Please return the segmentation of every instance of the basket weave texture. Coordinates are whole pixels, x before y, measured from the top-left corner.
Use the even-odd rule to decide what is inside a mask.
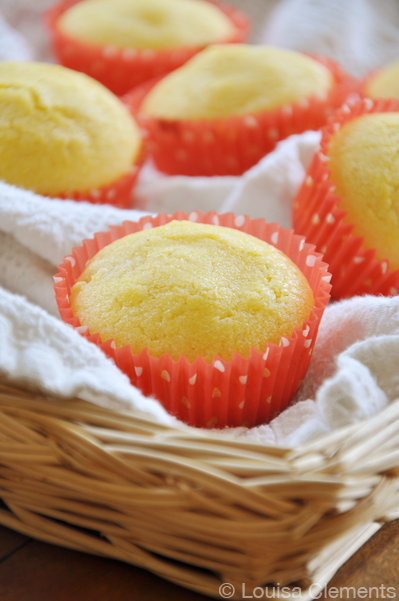
[[[7,507],[0,510],[0,523],[28,535],[51,543],[117,559],[145,568],[173,582],[219,599],[219,586],[227,581],[237,587],[233,599],[240,599],[241,583],[246,583],[247,590],[259,586],[301,586],[304,591],[303,599],[309,599],[306,589],[334,559],[322,553],[329,543],[375,521],[383,521],[391,510],[399,505],[399,399],[374,418],[332,433],[319,440],[291,450],[214,437],[205,431],[184,426],[172,428],[158,424],[134,412],[117,412],[77,399],[61,400],[9,385],[3,379],[0,383],[0,496]]]

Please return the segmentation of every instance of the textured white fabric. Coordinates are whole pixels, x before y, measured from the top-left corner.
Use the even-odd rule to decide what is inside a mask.
[[[35,60],[51,60],[52,56],[49,47],[48,40],[43,23],[42,16],[45,10],[55,3],[55,0],[1,0],[0,5],[0,11],[8,23],[14,28],[21,32],[29,44]],[[250,35],[250,41],[253,43],[258,43],[265,23],[274,7],[278,4],[279,0],[230,0],[229,4],[234,5],[243,11],[250,17],[252,24]]]
[[[155,170],[153,166],[147,164],[140,175],[139,184],[135,192],[134,206],[138,209],[155,213],[161,211],[172,213],[178,210],[183,210],[188,213],[200,209],[204,212],[211,210],[215,210],[221,213],[231,211],[237,214],[249,214],[252,218],[267,217],[268,221],[281,223],[285,227],[291,227],[291,204],[320,140],[320,132],[309,131],[301,135],[294,135],[278,144],[276,150],[262,159],[259,163],[240,177],[194,177],[181,176],[167,177]]]
[[[183,210],[187,213],[200,209],[204,212],[211,210],[220,210],[223,203],[233,191],[240,178],[231,176],[221,177],[200,177],[178,176],[168,177],[157,171],[149,162],[143,168],[140,175],[139,184],[135,192],[134,207],[140,210],[156,213],[164,211],[172,214],[179,210]]]
[[[46,390],[65,395],[77,394],[92,402],[118,409],[129,407],[147,411],[163,423],[174,423],[156,401],[145,399],[100,351],[59,320],[40,309],[37,305],[56,316],[51,276],[62,258],[84,239],[126,219],[138,219],[143,213],[136,210],[120,210],[112,207],[45,198],[0,182],[0,286],[0,333],[2,344],[0,369],[12,379],[28,379]],[[373,415],[399,395],[399,382],[397,374],[399,335],[399,298],[364,297],[334,304],[328,307],[322,321],[310,368],[295,403],[269,425],[251,429],[238,428],[212,432],[214,436],[226,436],[272,444],[293,446],[341,426]],[[221,178],[165,178],[154,173],[153,179],[144,173],[136,194],[146,195],[148,206],[152,203],[152,190],[159,203],[165,189],[165,204],[173,200],[173,189],[183,205],[185,196],[199,200],[202,194],[208,194],[208,208],[220,209],[219,194],[223,185],[228,197],[222,202],[239,213],[249,212],[255,217],[261,215],[290,226],[289,211],[293,196],[304,175],[306,166],[319,141],[319,133],[308,132],[280,143],[277,149],[241,178],[229,178],[224,184]],[[12,293],[24,294],[32,303]]]
[[[0,182],[0,370],[13,380],[27,379],[45,390],[65,397],[78,395],[93,403],[117,409],[129,407],[149,413],[155,419],[168,424],[177,423],[154,400],[144,398],[100,351],[57,318],[51,277],[61,259],[85,238],[123,220],[139,218],[141,212],[45,198]],[[294,446],[338,427],[372,416],[399,396],[399,298],[364,297],[333,304],[325,312],[307,376],[293,405],[269,424],[251,429],[240,428],[211,432],[214,437],[226,436],[272,444]],[[208,178],[164,177],[148,165],[143,171],[135,194],[135,208],[147,211],[233,210],[236,214],[245,213],[289,226],[291,203],[319,140],[319,133],[307,132],[280,143],[275,151],[240,178]],[[359,74],[384,63],[399,54],[399,5],[393,0],[378,4],[370,0],[357,0],[352,3],[303,0],[272,1],[267,6],[278,5],[264,32],[264,39],[279,45],[306,51],[325,53],[340,61],[348,70]],[[49,57],[39,13],[53,0],[3,0],[0,9],[10,24],[29,37],[36,59]],[[29,58],[29,47],[0,20],[0,58]],[[248,2],[233,0],[245,10]],[[257,0],[256,9],[261,14],[261,2]],[[2,54],[3,46],[9,54]]]
[[[235,186],[220,207],[221,212],[232,211],[237,214],[246,213],[253,218],[266,217],[269,222],[277,222],[286,227],[291,227],[291,206],[297,190],[304,178],[305,173],[319,144],[320,138],[320,132],[308,131],[301,135],[294,135],[284,141],[279,143],[275,151],[264,157],[260,162],[238,179]]]
[[[45,30],[43,19],[43,14],[45,10],[54,4],[54,0],[1,0],[0,5],[0,11],[7,23],[22,35],[29,49],[29,53],[34,60],[47,61],[51,61],[51,54],[49,46],[48,36]],[[20,57],[14,56],[15,60]]]
[[[348,301],[331,304],[323,317],[309,369],[298,396],[299,401],[308,398],[314,398],[317,390],[326,379],[332,377],[335,369],[335,363],[330,359],[339,355],[363,340],[373,340],[388,336],[399,336],[399,297],[388,298],[382,297],[367,296],[362,298],[356,297]]]
[[[121,223],[127,219],[136,220],[145,213],[133,210],[121,210],[108,205],[99,206],[88,203],[54,199],[42,197],[31,192],[0,182],[0,227],[1,231],[12,234],[16,240],[38,255],[55,265],[59,263],[65,255],[69,254],[73,246],[80,245],[83,239],[92,236],[94,232],[107,230],[108,225]]]
[[[349,1],[341,0],[230,0],[230,4],[234,4],[249,15],[253,23],[250,41],[254,43],[264,42],[301,51],[321,53],[335,59],[355,75],[363,75],[369,70],[383,65],[399,56],[399,3],[395,0],[353,0]],[[9,24],[23,34],[30,47],[29,53],[37,60],[51,60],[51,55],[42,21],[42,12],[53,4],[55,0],[1,0],[0,11]],[[0,24],[0,58],[4,58],[1,52],[1,43],[2,29]],[[18,41],[15,52],[20,52],[21,45]]]
[[[52,315],[59,316],[58,309],[54,298],[52,278],[54,274],[54,266],[50,263],[33,252],[29,251],[27,247],[19,243],[11,234],[0,233],[0,276],[1,284],[10,291],[17,294],[23,294],[31,301],[41,306]]]
[[[395,0],[384,0],[380,2],[375,0],[330,0],[282,0],[278,4],[268,20],[263,32],[260,37],[261,42],[305,52],[324,54],[337,61],[355,76],[363,76],[368,72],[399,58],[399,3]]]
[[[0,60],[32,60],[33,57],[33,53],[31,48],[23,36],[9,25],[0,14]]]
[[[38,304],[55,316],[59,315],[54,298],[52,277],[56,271],[56,267],[74,246],[80,245],[83,239],[90,237],[96,232],[106,230],[110,224],[120,224],[123,220],[139,218],[143,213],[135,211],[124,211],[108,206],[99,208],[88,203],[83,203],[45,198],[0,182],[0,285],[17,294],[23,294],[31,301]]]
[[[83,338],[72,328],[51,316],[39,307],[29,303],[23,298],[0,288],[0,333],[2,342],[0,346],[0,371],[8,375],[12,380],[27,381],[39,386],[43,390],[64,397],[78,396],[97,404],[118,409],[128,409],[132,407],[139,411],[148,411],[165,424],[176,423],[155,400],[145,398],[131,385],[128,379],[113,363],[107,359],[100,349]]]

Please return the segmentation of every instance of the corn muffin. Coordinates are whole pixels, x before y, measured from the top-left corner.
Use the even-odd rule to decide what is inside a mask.
[[[328,166],[331,171],[331,179],[336,185],[336,193],[340,198],[339,207],[347,212],[344,222],[354,225],[353,235],[364,237],[364,248],[375,248],[377,260],[389,260],[389,267],[394,270],[399,269],[399,113],[395,112],[386,113],[365,114],[346,123],[337,133],[332,136],[327,154],[330,159]]]
[[[110,45],[121,48],[150,49],[163,49],[183,47],[202,46],[227,38],[233,34],[234,27],[231,21],[224,13],[211,3],[200,0],[85,0],[76,4],[63,13],[58,22],[60,31],[74,39],[98,45]]]
[[[121,102],[103,86],[89,77],[60,66],[27,62],[0,62],[0,178],[9,183],[45,195],[53,196],[94,189],[111,184],[129,172],[140,151],[141,143],[138,127]]]
[[[210,46],[181,67],[165,77],[148,93],[141,107],[141,112],[157,118],[169,120],[178,119],[211,119],[236,115],[254,114],[303,99],[318,94],[327,94],[334,84],[334,79],[329,69],[310,57],[288,50],[264,46],[251,46],[243,44],[227,45]]]
[[[241,231],[219,226],[192,223],[188,221],[173,221],[166,225],[128,235],[110,244],[98,252],[88,264],[72,289],[70,299],[73,315],[79,318],[82,325],[88,326],[91,334],[99,333],[103,341],[113,339],[117,348],[130,344],[134,355],[146,348],[151,356],[160,357],[166,353],[176,362],[182,354],[191,363],[200,355],[209,364],[216,355],[229,362],[235,352],[248,359],[251,347],[263,353],[268,342],[278,344],[282,336],[291,336],[294,328],[301,328],[314,306],[313,294],[305,277],[299,269],[285,254],[263,241]]]
[[[399,99],[399,61],[395,61],[386,67],[368,77],[365,82],[363,88],[363,93],[370,98],[395,98]]]

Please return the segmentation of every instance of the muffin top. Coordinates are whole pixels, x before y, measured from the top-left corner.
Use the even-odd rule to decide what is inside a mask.
[[[316,60],[299,53],[283,49],[265,46],[253,46],[242,44],[209,46],[178,69],[164,77],[147,95],[141,107],[142,112],[163,119],[208,119],[235,115],[254,114],[314,95],[327,93],[333,85],[333,78],[329,70]]]
[[[336,185],[336,194],[341,197],[339,207],[348,212],[343,221],[354,225],[353,235],[364,237],[364,248],[376,248],[376,259],[381,260],[388,259],[391,269],[399,269],[399,113],[376,113],[361,116],[345,124],[331,139],[328,152],[330,159],[328,165],[331,170],[331,179]]]
[[[83,0],[65,11],[58,21],[57,26],[63,33],[82,41],[103,45],[112,45],[123,48],[148,49],[160,49],[201,46],[226,39],[232,35],[235,29],[230,19],[217,7],[203,0]]]
[[[133,353],[138,354],[146,347],[150,355],[160,357],[167,352],[175,361],[183,354],[191,363],[200,355],[209,363],[217,354],[229,362],[235,351],[248,359],[251,346],[262,353],[269,341],[278,344],[282,335],[290,336],[296,327],[301,328],[314,305],[313,294],[305,277],[296,265],[284,254],[267,243],[240,231],[225,227],[193,223],[186,221],[174,221],[166,225],[132,234],[118,240],[99,251],[90,262],[72,289],[70,299],[74,315],[79,317],[82,325],[88,325],[91,334],[99,333],[103,341],[113,338],[117,348],[130,344]]]
[[[395,61],[386,67],[377,72],[368,79],[364,87],[364,91],[366,95],[372,98],[399,98],[399,61]]]
[[[0,62],[0,178],[8,183],[46,195],[54,195],[87,190],[109,184],[129,171],[139,151],[141,145],[138,127],[121,102],[103,86],[86,75],[59,66],[28,62]]]

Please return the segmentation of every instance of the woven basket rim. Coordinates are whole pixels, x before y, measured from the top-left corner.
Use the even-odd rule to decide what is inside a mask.
[[[310,452],[323,451],[323,447],[329,447],[343,441],[348,445],[352,435],[360,435],[362,431],[369,432],[370,426],[377,431],[378,427],[377,422],[391,423],[393,413],[399,420],[399,397],[392,401],[375,415],[354,423],[343,426],[316,438],[292,447],[280,445],[271,445],[253,440],[246,440],[238,439],[232,435],[228,438],[227,428],[223,430],[193,427],[178,420],[178,425],[163,424],[155,417],[142,411],[134,409],[124,409],[108,408],[75,396],[65,397],[47,391],[31,385],[30,379],[20,380],[16,383],[0,374],[0,399],[3,392],[11,391],[20,394],[26,398],[38,398],[44,400],[50,399],[64,403],[70,401],[77,400],[97,408],[100,412],[113,413],[117,415],[134,417],[147,425],[149,429],[157,430],[161,428],[174,434],[180,438],[183,435],[188,435],[194,439],[199,439],[213,443],[220,443],[227,446],[236,446],[240,448],[249,447],[256,448],[294,457],[304,455]],[[219,432],[224,432],[224,436],[218,436]]]
[[[185,425],[175,426],[162,425],[138,411],[108,409],[77,398],[63,398],[27,389],[27,383],[6,383],[0,374],[0,496],[9,509],[0,509],[0,523],[35,538],[77,550],[110,557],[143,567],[177,584],[217,598],[223,582],[234,583],[238,600],[240,582],[264,587],[279,583],[303,589],[302,601],[310,601],[309,586],[316,582],[328,582],[341,564],[342,552],[351,554],[378,529],[378,523],[391,519],[390,512],[399,505],[399,398],[376,417],[332,433],[318,441],[290,449],[222,438]]]

